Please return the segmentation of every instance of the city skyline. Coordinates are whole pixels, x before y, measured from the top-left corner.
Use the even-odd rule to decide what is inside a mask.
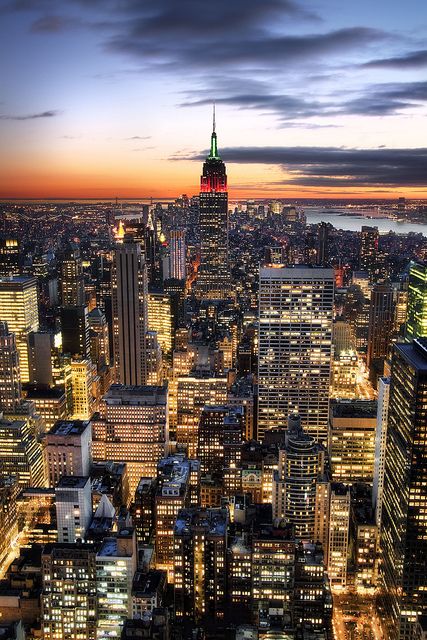
[[[205,158],[212,103],[217,103],[220,152],[229,169],[230,197],[347,198],[427,197],[427,151],[420,136],[425,121],[427,91],[425,86],[427,9],[417,0],[402,5],[381,0],[374,8],[366,1],[344,7],[333,0],[315,3],[286,1],[217,3],[201,12],[193,1],[180,3],[179,11],[171,0],[156,2],[62,2],[9,0],[0,3],[4,93],[0,107],[0,130],[4,148],[1,164],[0,198],[82,198],[173,197],[180,193],[197,194],[198,163]]]

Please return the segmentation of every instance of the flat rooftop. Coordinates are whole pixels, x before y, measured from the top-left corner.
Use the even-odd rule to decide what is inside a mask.
[[[59,481],[56,488],[85,488],[86,484],[90,482],[90,478],[86,476],[63,476]]]
[[[49,432],[48,431],[49,435],[59,435],[63,436],[72,435],[80,435],[87,429],[90,424],[90,421],[72,420],[61,420],[56,422]]]

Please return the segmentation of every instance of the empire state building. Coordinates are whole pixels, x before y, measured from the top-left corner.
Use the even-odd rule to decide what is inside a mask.
[[[227,178],[225,165],[218,153],[217,146],[217,137],[215,129],[215,111],[212,130],[210,152],[203,165],[200,190],[200,220],[201,260],[196,288],[196,295],[203,299],[225,299],[230,293],[228,262],[228,229],[229,225],[228,206]]]

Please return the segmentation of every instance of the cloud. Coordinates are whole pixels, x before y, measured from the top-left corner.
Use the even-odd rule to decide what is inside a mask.
[[[79,27],[83,25],[82,21],[76,18],[56,15],[46,15],[34,21],[31,26],[30,30],[34,33],[60,33],[68,30],[71,28]]]
[[[277,165],[286,173],[285,183],[304,186],[368,186],[391,187],[407,186],[416,187],[427,187],[427,148],[403,149],[376,148],[372,149],[348,149],[336,147],[234,147],[221,150],[221,154],[226,163]],[[201,160],[206,157],[207,152],[191,157],[176,156],[172,159]]]
[[[152,136],[142,136],[137,135],[133,136],[125,138],[125,140],[147,140],[152,138]]]
[[[403,69],[403,70],[413,68],[415,69],[427,66],[427,49],[416,51],[399,56],[371,60],[361,65],[362,68],[380,68]]]
[[[55,117],[61,113],[57,110],[49,110],[44,112],[22,115],[16,115],[0,114],[0,119],[3,120],[24,121],[31,120],[48,118]]]

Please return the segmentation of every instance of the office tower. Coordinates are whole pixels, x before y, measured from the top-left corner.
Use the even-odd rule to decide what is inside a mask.
[[[50,487],[55,486],[63,476],[89,476],[92,457],[92,430],[90,422],[77,420],[70,421],[63,420],[57,422],[44,437],[42,443],[46,479]]]
[[[46,544],[42,553],[42,576],[43,580],[42,605],[42,632],[44,640],[58,640],[59,638],[96,640],[97,607],[96,602],[96,566],[95,562],[96,550],[94,546],[89,544],[56,544]]]
[[[355,398],[358,394],[357,390],[360,373],[358,354],[353,350],[349,351],[341,351],[338,356],[334,357],[333,361],[332,382],[330,394],[331,398]]]
[[[155,546],[156,568],[167,571],[168,577],[168,582],[173,583],[174,579],[174,543],[173,532],[178,512],[185,507],[190,506],[191,499],[190,492],[190,478],[191,472],[190,461],[182,455],[172,455],[160,461],[158,469],[158,480],[155,499]]]
[[[270,265],[275,264],[282,266],[288,264],[287,251],[287,247],[281,246],[276,246],[272,247],[267,247],[266,249],[265,262]]]
[[[9,331],[7,323],[0,321],[0,410],[5,411],[14,411],[22,399],[22,388],[20,375],[19,358],[18,352],[16,344],[15,334]]]
[[[362,226],[361,233],[360,260],[359,261],[360,269],[368,273],[371,282],[374,281],[378,271],[378,257],[379,235],[378,228],[376,227]]]
[[[99,414],[92,419],[93,437],[93,457],[95,461],[121,461],[126,462],[129,478],[129,490],[133,496],[141,477],[155,477],[159,460],[168,452],[168,412],[166,387],[112,385],[101,401]]]
[[[0,419],[0,475],[4,476],[9,475],[13,475],[17,477],[17,481],[21,488],[25,488],[31,486],[45,486],[42,453],[41,447],[36,438],[31,431],[30,426],[30,420],[23,417],[19,420]]]
[[[61,307],[60,313],[62,342],[62,352],[73,357],[78,356],[85,358],[90,356],[90,336],[88,316],[88,308],[85,306],[69,306],[65,307]]]
[[[61,362],[60,351],[62,347],[62,337],[60,332],[46,331],[36,331],[29,334],[29,357],[30,383],[37,385],[50,387],[60,383],[61,372]]]
[[[229,225],[228,212],[228,198],[226,169],[224,163],[218,154],[214,118],[213,131],[211,137],[210,153],[204,163],[201,179],[199,205],[199,216],[201,251],[200,264],[196,288],[197,295],[204,299],[222,299],[227,297],[230,289],[228,263],[228,229]]]
[[[91,484],[89,477],[79,476],[62,476],[55,488],[55,498],[57,522],[58,540],[59,543],[75,543],[77,539],[84,540],[88,529],[92,519],[92,507]]]
[[[369,322],[368,339],[367,362],[368,367],[375,363],[378,359],[383,360],[388,356],[390,350],[392,335],[394,324],[394,292],[389,282],[375,284],[372,289],[371,294]]]
[[[378,399],[375,442],[375,451],[374,472],[372,496],[372,505],[375,510],[376,517],[375,521],[379,528],[381,524],[383,494],[384,482],[385,460],[389,403],[390,393],[390,378],[384,377],[379,379],[378,388]]]
[[[416,338],[427,337],[427,263],[411,261],[410,266],[409,273],[408,296],[407,313],[405,333],[405,341],[410,342]]]
[[[134,242],[133,237],[125,234],[124,243],[116,246],[112,283],[113,303],[113,332],[114,362],[117,382],[128,385],[140,385],[146,383],[146,343],[147,321],[147,275],[145,261],[139,244]]]
[[[427,343],[424,339],[416,339],[411,343],[395,345],[392,360],[385,463],[381,532],[381,548],[382,552],[380,613],[384,623],[384,630],[388,638],[397,640],[411,638],[417,616],[427,613],[427,495],[425,489],[427,477]]]
[[[21,382],[25,383],[29,381],[28,334],[32,331],[37,331],[39,324],[38,310],[37,283],[36,279],[32,277],[16,277],[0,279],[0,317],[2,321],[7,322],[9,331],[15,334],[17,348],[19,355],[19,360],[21,375]]]
[[[291,528],[276,529],[271,526],[260,527],[254,534],[252,545],[252,605],[255,618],[260,628],[268,626],[269,609],[275,609],[282,619],[290,624],[293,590],[294,584],[295,545]]]
[[[72,397],[72,418],[76,420],[89,420],[92,416],[96,409],[99,398],[97,397],[96,388],[97,377],[96,372],[96,366],[92,363],[90,359],[84,359],[80,358],[71,361],[71,375]]]
[[[397,342],[402,342],[405,334],[405,324],[407,319],[408,303],[408,288],[409,284],[407,279],[402,282],[392,283],[394,298],[394,319],[393,336]]]
[[[365,299],[370,300],[371,288],[370,279],[369,274],[365,271],[352,271],[352,286],[358,286]]]
[[[327,571],[332,586],[345,587],[347,582],[347,570],[349,538],[350,504],[350,492],[348,487],[342,484],[334,483],[331,486],[329,524],[328,559]]]
[[[186,247],[185,230],[181,229],[172,229],[170,233],[170,278],[178,280],[184,280],[186,277]]]
[[[85,298],[84,279],[82,263],[79,246],[72,242],[67,242],[61,255],[60,275],[61,291],[62,306],[66,307],[85,306]]]
[[[258,424],[258,439],[262,440],[267,430],[286,424],[287,416],[294,412],[298,412],[307,432],[321,442],[326,442],[328,426],[329,391],[331,372],[332,342],[332,325],[334,278],[332,269],[299,266],[286,268],[260,267],[259,305]]]
[[[161,291],[150,291],[148,294],[148,327],[150,331],[157,333],[157,338],[165,358],[170,359],[172,354],[174,338],[174,331],[176,324],[176,320],[172,308],[171,296]]]
[[[204,406],[209,405],[213,406],[225,404],[227,395],[227,379],[224,377],[216,377],[212,374],[205,377],[193,375],[191,376],[178,378],[177,393],[177,425],[176,434],[178,442],[187,446],[187,450],[189,458],[197,458],[198,436],[200,415]]]
[[[330,225],[325,222],[321,222],[318,226],[318,232],[316,254],[316,264],[320,266],[325,267],[329,264],[329,235]]]
[[[246,538],[242,535],[235,538],[229,546],[227,554],[227,570],[228,582],[227,587],[228,595],[228,599],[230,610],[229,615],[243,623],[251,622],[252,594],[252,550]]]
[[[174,593],[175,615],[178,620],[190,620],[196,623],[202,623],[214,625],[224,619],[226,599],[226,560],[228,513],[226,509],[203,509],[198,507],[182,510],[178,513],[174,529]]]
[[[375,515],[372,506],[372,491],[370,486],[365,484],[356,484],[351,489],[350,539],[351,537],[350,552],[350,556],[353,567],[356,588],[372,588],[376,586],[377,580],[377,576],[379,529],[375,521]]]
[[[97,639],[100,640],[119,636],[125,620],[132,617],[132,585],[137,566],[135,531],[131,527],[120,529],[115,536],[104,540],[96,556],[97,594]]]
[[[324,475],[325,449],[315,441],[313,437],[304,432],[299,416],[294,414],[289,417],[285,445],[279,449],[279,467],[273,476],[273,517],[293,525],[296,538],[309,539],[314,538],[315,524],[316,492],[316,484],[318,479]]]
[[[88,322],[90,333],[90,355],[92,362],[96,364],[99,371],[104,365],[109,366],[110,362],[109,329],[106,317],[99,307],[95,307],[88,315]]]
[[[19,243],[16,238],[8,237],[4,237],[0,239],[0,278],[6,278],[12,276],[18,276],[20,272],[20,252]]]
[[[377,415],[377,401],[361,400],[335,400],[331,404],[329,443],[329,449],[332,475],[333,481],[349,484],[360,482],[373,483],[374,468],[376,419]]]
[[[343,351],[347,351],[354,350],[355,346],[354,336],[352,330],[350,323],[341,316],[334,319],[332,331],[334,354],[336,358]]]

